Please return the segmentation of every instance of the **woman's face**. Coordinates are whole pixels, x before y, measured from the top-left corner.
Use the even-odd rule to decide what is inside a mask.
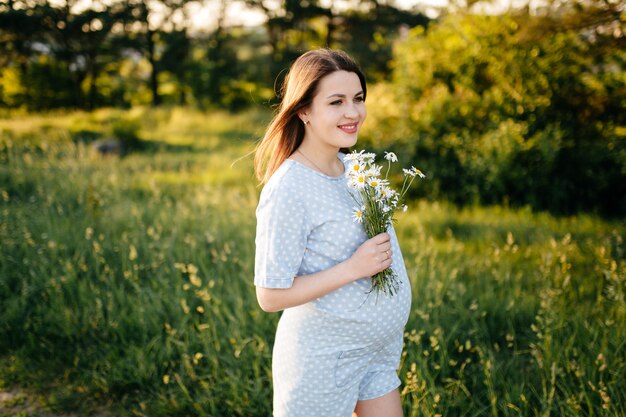
[[[305,133],[304,140],[313,140],[320,145],[327,145],[334,148],[351,147],[357,143],[357,135],[366,116],[366,110],[364,100],[364,93],[359,78],[356,73],[344,71],[334,71],[320,80],[317,91],[309,108],[301,116],[304,121],[310,121],[305,126]]]

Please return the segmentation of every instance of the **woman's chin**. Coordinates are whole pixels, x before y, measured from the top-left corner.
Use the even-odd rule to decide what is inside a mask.
[[[358,142],[358,138],[357,133],[350,135],[341,141],[341,147],[344,148],[349,148],[353,146]]]

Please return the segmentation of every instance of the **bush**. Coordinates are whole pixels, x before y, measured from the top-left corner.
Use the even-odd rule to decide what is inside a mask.
[[[507,203],[560,213],[588,210],[607,215],[626,215],[626,134],[619,127],[626,124],[626,116],[620,109],[626,99],[626,79],[623,64],[626,54],[621,50],[597,52],[591,40],[573,31],[558,31],[529,35],[534,18],[527,16],[449,16],[426,31],[419,27],[395,47],[392,82],[374,87],[368,97],[370,112],[363,137],[366,144],[377,150],[394,148],[401,155],[404,163],[419,166],[430,179],[414,193],[464,203]]]

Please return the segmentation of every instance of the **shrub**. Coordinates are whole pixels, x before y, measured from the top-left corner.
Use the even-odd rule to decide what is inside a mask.
[[[396,152],[403,154],[404,163],[413,163],[426,173],[431,182],[415,188],[415,192],[460,203],[508,203],[566,214],[586,209],[608,215],[626,215],[626,137],[620,127],[626,124],[626,116],[620,109],[626,97],[626,80],[623,63],[626,56],[621,49],[599,54],[591,38],[570,30],[528,35],[534,17],[506,16],[449,16],[427,30],[416,28],[395,47],[392,82],[372,88],[368,101],[373,103],[363,135],[364,143],[376,149],[393,147]]]

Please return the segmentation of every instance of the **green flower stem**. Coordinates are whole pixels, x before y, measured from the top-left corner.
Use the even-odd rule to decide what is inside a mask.
[[[393,209],[386,213],[383,212],[380,206],[376,201],[376,192],[374,188],[367,184],[362,190],[359,190],[359,196],[363,199],[360,201],[351,193],[352,197],[359,206],[365,206],[363,216],[364,228],[369,239],[381,233],[386,232],[393,219]],[[378,296],[381,292],[388,295],[393,295],[397,292],[398,286],[397,275],[390,267],[372,276],[372,286],[369,292],[376,292],[376,301],[378,300]]]

